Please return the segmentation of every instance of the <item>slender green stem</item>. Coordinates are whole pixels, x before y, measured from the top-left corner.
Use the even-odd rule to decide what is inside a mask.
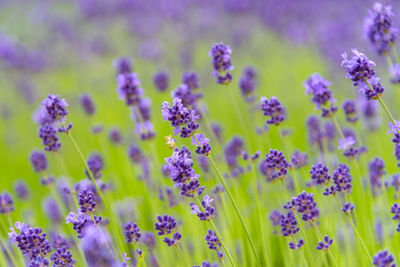
[[[332,119],[341,137],[341,138],[345,139],[344,133],[343,132],[335,116],[332,116]]]
[[[314,229],[319,240],[323,240],[322,234],[320,232],[318,227],[314,222],[312,225]],[[327,250],[328,254],[332,261],[335,266],[338,266],[334,257],[329,247]]]
[[[179,255],[180,255],[181,259],[183,262],[185,266],[191,266],[188,262],[183,252],[179,246],[178,244],[174,247],[176,247]]]
[[[220,172],[211,156],[212,155],[206,155],[217,174],[217,176],[222,184],[234,208],[236,213],[240,220],[242,226],[245,231],[253,253],[259,265],[262,266],[262,265],[256,251],[254,243],[251,237],[248,229],[243,218],[235,201],[225,181],[225,180]]]
[[[95,180],[91,171],[80,149],[75,140],[71,134],[71,133],[67,132],[67,136],[68,136],[74,148],[83,162],[86,168],[90,179],[94,185],[99,196],[102,202],[105,209],[105,211],[110,221],[111,227],[117,240],[117,243],[120,251],[124,251],[124,248],[120,234],[121,234],[116,225],[114,221],[114,217],[109,207],[109,204],[106,199],[104,195],[98,186],[96,180]]]
[[[384,109],[387,114],[394,125],[396,124],[396,122],[393,116],[388,108],[384,102],[381,97],[378,97],[378,99],[381,105]],[[398,130],[396,127],[397,132],[400,134],[399,128]]]
[[[398,54],[394,45],[394,44],[391,43],[390,45],[392,49],[393,54],[397,63],[400,64],[400,60]]]

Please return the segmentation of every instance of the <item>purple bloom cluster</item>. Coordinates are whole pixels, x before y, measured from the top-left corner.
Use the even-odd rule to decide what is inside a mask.
[[[300,230],[295,214],[290,209],[286,215],[286,217],[284,214],[280,214],[280,220],[279,224],[281,227],[281,231],[283,236],[293,236]]]
[[[218,257],[222,259],[223,255],[220,251],[221,245],[222,245],[218,237],[215,232],[209,229],[207,235],[205,236],[205,240],[207,243],[209,249],[217,251],[216,252]]]
[[[369,40],[374,50],[379,54],[385,54],[390,53],[391,47],[395,42],[398,37],[398,29],[393,27],[393,17],[395,16],[390,5],[388,6],[384,6],[380,3],[376,2],[373,6],[372,10],[369,10],[369,14],[365,21],[364,25],[365,35]]]
[[[120,130],[117,128],[114,128],[110,129],[108,134],[110,141],[114,144],[120,144],[122,140],[122,136]]]
[[[15,228],[11,227],[10,230],[9,236],[11,243],[17,243],[17,246],[21,251],[24,255],[28,257],[31,263],[38,261],[45,262],[45,257],[51,250],[49,241],[46,240],[46,235],[41,228],[33,228],[24,223],[16,222],[15,224]],[[16,229],[19,230],[17,233]]]
[[[349,202],[347,203],[345,203],[342,208],[342,211],[348,214],[351,214],[354,209],[354,205],[353,205]]]
[[[317,73],[313,73],[304,83],[304,86],[306,90],[306,95],[310,94],[313,95],[312,101],[316,106],[317,109],[321,109],[322,113],[322,117],[329,117],[333,116],[336,112],[338,108],[334,106],[335,100],[332,93],[327,87],[332,84]]]
[[[379,98],[383,93],[384,89],[380,83],[378,77],[375,77],[375,72],[374,68],[376,64],[368,59],[366,56],[355,49],[352,49],[353,57],[350,59],[347,58],[347,54],[345,52],[342,56],[343,58],[342,65],[346,72],[346,78],[350,78],[354,83],[354,85],[359,87],[359,90],[364,93],[364,94],[368,100],[375,100]]]
[[[369,170],[370,182],[373,190],[377,190],[376,189],[381,187],[382,185],[382,181],[381,181],[384,174],[386,173],[385,168],[385,164],[383,160],[377,157],[374,160],[369,163]]]
[[[373,262],[374,266],[381,267],[393,267],[397,266],[393,263],[394,261],[394,257],[390,254],[389,254],[387,250],[386,250],[379,252],[373,256]]]
[[[167,245],[168,246],[173,246],[177,245],[180,241],[182,237],[182,235],[178,232],[177,232],[173,234],[172,239],[171,239],[167,237],[166,236],[163,240]]]
[[[191,89],[195,89],[199,88],[199,80],[197,75],[196,72],[192,71],[184,72],[182,75],[182,83],[188,85]]]
[[[56,129],[54,128],[50,125],[46,124],[41,126],[40,125],[38,137],[42,139],[42,143],[45,147],[44,149],[47,151],[58,151],[61,146],[61,143],[59,142],[59,138],[58,138]]]
[[[286,117],[286,113],[284,108],[283,106],[278,99],[274,96],[272,96],[269,100],[265,97],[261,97],[260,104],[261,102],[261,109],[264,113],[263,114],[270,117],[266,122],[268,124],[274,125],[278,125],[284,121]]]
[[[238,162],[238,158],[242,153],[244,149],[244,144],[243,140],[239,137],[235,136],[227,143],[224,149],[224,154],[225,160],[231,171],[233,177],[237,176],[243,172],[243,169],[239,166]]]
[[[5,192],[2,194],[0,194],[0,214],[8,214],[15,210],[14,203],[12,196],[9,193]]]
[[[126,239],[128,243],[138,242],[140,240],[141,236],[140,229],[136,223],[131,223],[129,220],[124,226],[124,232]]]
[[[400,205],[398,203],[394,203],[391,207],[391,213],[395,215],[392,218],[393,220],[398,221],[399,224],[398,225],[396,230],[399,232],[400,232]]]
[[[329,238],[329,236],[327,235],[325,235],[324,240],[317,243],[319,244],[316,247],[317,250],[329,250],[329,249],[333,242],[333,239]]]
[[[143,90],[140,86],[141,83],[136,73],[122,73],[118,75],[117,80],[117,91],[121,100],[124,100],[128,106],[132,106],[138,104],[143,94]]]
[[[42,105],[45,109],[47,117],[50,122],[54,122],[59,121],[64,119],[64,118],[68,113],[66,107],[68,107],[68,104],[65,99],[61,99],[56,95],[48,95],[46,99],[41,103]]]
[[[201,187],[199,181],[198,182],[199,175],[195,173],[195,171],[193,168],[193,161],[191,155],[190,150],[183,145],[181,149],[176,148],[173,153],[171,157],[167,158],[166,159],[170,173],[169,176],[175,184],[175,187],[179,187],[181,190],[181,195],[193,197],[196,192],[199,196],[203,191],[205,187]]]
[[[192,145],[195,145],[196,147],[196,148],[195,152],[200,155],[209,155],[211,152],[211,147],[209,144],[209,139],[207,138],[205,138],[204,134],[195,134],[191,136],[192,141]]]
[[[93,218],[88,214],[86,213],[82,213],[78,211],[78,213],[76,213],[70,212],[66,218],[66,224],[70,223],[73,225],[73,229],[77,232],[78,236],[77,237],[81,239],[85,237],[86,235],[87,229],[88,229],[93,225],[97,225],[101,222],[102,218],[101,216],[98,217],[94,215]]]
[[[158,90],[161,92],[163,92],[167,90],[169,85],[169,76],[168,72],[164,71],[159,71],[153,75],[153,82],[157,90]]]
[[[202,207],[201,210],[196,204],[192,203],[190,204],[191,208],[191,212],[192,214],[196,214],[200,219],[200,220],[205,221],[211,220],[212,218],[216,216],[216,212],[214,207],[212,205],[213,199],[207,195],[205,195],[201,203]]]
[[[257,75],[256,71],[253,67],[249,66],[243,70],[242,75],[239,81],[239,87],[241,90],[241,92],[246,101],[251,102],[256,98],[252,95],[256,87],[256,80],[255,80]]]
[[[305,243],[303,239],[300,239],[297,244],[293,242],[290,242],[289,244],[289,248],[293,250],[298,250],[302,248],[302,247]]]
[[[122,57],[115,59],[113,62],[114,68],[116,69],[118,74],[129,73],[133,72],[132,71],[132,66],[131,59],[127,57]]]
[[[309,222],[314,223],[319,217],[320,213],[312,193],[308,193],[308,194],[304,191],[298,195],[297,197],[293,197],[291,201],[287,206],[286,204],[286,209],[289,206],[294,207],[292,208],[297,210],[295,211],[302,214],[302,220],[306,222]]]
[[[232,80],[234,76],[229,72],[233,70],[233,66],[231,62],[231,58],[232,50],[229,46],[224,44],[222,43],[215,43],[211,48],[209,55],[212,59],[212,63],[214,68],[213,76],[217,77],[217,83],[222,84],[229,84]]]
[[[338,192],[343,192],[348,195],[351,191],[352,187],[352,178],[350,172],[350,170],[348,166],[344,164],[339,164],[338,168],[333,172],[332,179],[334,183],[334,185],[330,186],[325,189],[324,195],[333,195],[337,193]]]
[[[83,213],[93,213],[94,210],[96,205],[95,196],[93,192],[89,190],[83,189],[79,194],[79,196],[78,203],[80,207],[80,211]]]
[[[277,150],[271,149],[264,160],[261,164],[260,169],[261,167],[261,172],[266,176],[266,180],[269,181],[276,181],[276,180],[285,178],[287,174],[288,170],[290,166],[289,162],[286,159],[283,153],[283,152]]]
[[[329,171],[328,167],[320,162],[319,164],[313,165],[310,171],[311,178],[315,184],[321,185],[329,183],[330,179]]]
[[[94,103],[90,95],[86,93],[85,93],[81,95],[80,99],[81,105],[85,112],[90,116],[94,114],[96,110],[94,104]]]
[[[191,86],[190,86],[186,84],[181,84],[173,91],[171,93],[172,98],[177,98],[181,99],[184,106],[187,107],[195,108],[197,105],[197,101],[202,97],[202,93],[194,93]]]
[[[144,160],[144,156],[140,148],[135,145],[130,145],[128,152],[128,155],[132,162],[137,164],[142,162]]]
[[[296,150],[297,151],[294,151],[292,156],[291,159],[291,163],[294,168],[299,169],[307,165],[308,163],[308,156],[306,153],[302,153]]]
[[[46,170],[48,166],[48,164],[46,156],[44,153],[36,150],[33,150],[30,156],[30,161],[33,167],[35,172],[41,172]]]
[[[72,255],[69,249],[65,246],[59,248],[50,256],[50,260],[53,262],[53,266],[56,267],[73,267],[73,266],[75,262],[72,258]]]
[[[90,175],[88,171],[88,170],[85,169],[85,173],[88,178],[92,175],[94,179],[100,179],[102,175],[102,173],[101,172],[104,166],[103,160],[100,154],[96,153],[92,153],[87,160],[87,164],[89,168],[90,172]]]
[[[157,221],[159,221],[155,223],[155,230],[158,231],[157,233],[159,236],[168,234],[172,233],[175,229],[177,225],[175,220],[172,216],[164,215],[162,216],[157,216]]]
[[[174,127],[174,135],[179,133],[182,138],[186,138],[192,135],[199,128],[199,124],[195,121],[199,119],[199,117],[194,110],[190,110],[184,106],[180,98],[174,98],[172,107],[170,107],[168,102],[164,102],[161,110],[164,121],[170,121],[172,126]]]
[[[14,186],[17,197],[21,199],[27,199],[29,197],[29,193],[27,185],[25,181],[21,180],[15,182],[15,186]]]
[[[359,118],[357,115],[357,111],[356,102],[352,100],[345,100],[342,105],[344,111],[346,116],[346,120],[350,123],[355,123],[357,122]]]

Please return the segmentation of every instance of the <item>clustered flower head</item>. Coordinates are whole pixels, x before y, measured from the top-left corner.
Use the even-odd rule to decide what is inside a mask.
[[[359,119],[357,112],[356,102],[353,100],[345,100],[342,105],[344,111],[346,116],[346,120],[350,123],[356,123]]]
[[[376,255],[373,256],[373,262],[374,266],[381,267],[393,267],[397,266],[392,262],[394,262],[394,258],[392,254],[389,254],[387,250],[386,250],[378,252]]]
[[[306,153],[302,153],[296,150],[297,151],[294,151],[292,156],[291,159],[291,164],[294,168],[299,169],[307,165],[308,163],[308,156]]]
[[[310,94],[313,96],[312,100],[315,105],[317,109],[321,109],[322,113],[322,117],[329,117],[333,116],[336,112],[338,108],[334,106],[335,100],[332,93],[327,87],[332,83],[328,81],[319,74],[318,73],[314,73],[304,82],[304,86],[306,90],[306,95]]]
[[[344,164],[339,164],[338,168],[333,172],[332,178],[334,185],[330,186],[328,186],[325,190],[324,195],[334,195],[338,192],[343,192],[348,195],[351,191],[352,187],[352,178],[350,172],[350,170],[348,166]]]
[[[238,158],[242,153],[244,149],[244,143],[241,137],[235,136],[227,143],[224,149],[224,154],[225,160],[231,172],[233,177],[235,177],[242,173],[244,171],[242,167],[239,166],[238,162]]]
[[[195,134],[191,136],[192,141],[192,145],[195,145],[196,147],[196,148],[195,152],[200,155],[209,155],[211,152],[211,147],[209,144],[209,139],[207,138],[205,138],[204,134]]]
[[[290,166],[289,162],[286,159],[283,153],[284,152],[279,151],[275,149],[271,149],[264,160],[260,165],[261,171],[266,177],[267,181],[274,181],[276,180],[285,178],[287,174],[288,170]]]
[[[209,229],[207,235],[205,236],[205,240],[207,243],[209,249],[217,251],[216,252],[218,257],[221,258],[223,257],[223,254],[220,252],[221,246],[222,245],[216,233],[213,231]]]
[[[186,138],[192,135],[199,128],[199,124],[195,121],[199,119],[199,117],[194,110],[190,110],[184,106],[180,98],[174,98],[172,107],[171,108],[168,102],[164,102],[161,109],[164,122],[165,121],[170,121],[172,126],[174,127],[174,134],[180,134],[181,138]]]
[[[390,5],[385,6],[378,2],[376,2],[373,6],[372,10],[369,10],[369,14],[366,19],[364,24],[364,28],[365,34],[374,50],[380,55],[390,53],[391,47],[394,44],[398,37],[398,29],[393,26],[393,17],[395,16]]]
[[[153,82],[157,90],[158,90],[161,92],[163,92],[167,90],[169,85],[169,76],[168,72],[164,71],[159,71],[153,75]]]
[[[326,184],[329,182],[330,178],[329,171],[328,167],[320,162],[320,163],[317,164],[312,166],[311,170],[310,171],[312,181],[319,185]]]
[[[80,100],[82,107],[86,113],[90,116],[94,114],[96,110],[92,99],[90,95],[86,93],[85,93],[81,95]]]
[[[121,100],[124,100],[126,103],[126,105],[130,106],[138,104],[143,94],[143,90],[140,86],[141,83],[136,73],[122,73],[117,76],[117,91]]]
[[[93,217],[91,216],[87,213],[83,213],[78,210],[77,213],[71,212],[70,212],[66,218],[66,224],[70,223],[73,225],[73,229],[77,232],[78,236],[77,237],[81,239],[85,237],[87,232],[87,231],[91,226],[100,224],[102,220],[102,216],[96,217],[98,216],[93,215]]]
[[[215,43],[211,48],[209,55],[212,59],[212,63],[214,68],[213,74],[217,79],[217,83],[222,84],[228,84],[232,81],[233,77],[230,71],[234,70],[231,62],[231,58],[232,50],[229,46],[224,44],[221,42],[219,43]]]
[[[100,179],[102,175],[102,173],[101,172],[104,166],[103,160],[100,154],[96,153],[92,153],[87,160],[87,164],[89,168],[90,172],[86,169],[85,168],[85,173],[88,178],[92,175],[94,179]]]
[[[83,189],[79,194],[79,196],[78,203],[80,207],[80,211],[83,213],[93,213],[94,210],[96,205],[95,196],[93,192],[89,190]]]
[[[300,230],[296,217],[293,212],[294,211],[289,210],[286,215],[282,214],[280,214],[280,221],[281,231],[283,236],[293,236]]]
[[[195,108],[197,105],[197,101],[202,98],[202,94],[193,92],[192,87],[186,84],[181,84],[173,91],[171,93],[172,98],[179,98],[181,99],[184,106],[187,107]]]
[[[199,88],[199,80],[197,75],[195,71],[191,70],[192,71],[184,72],[182,75],[182,83],[188,85],[191,89],[195,89]]]
[[[126,57],[122,57],[115,59],[113,62],[114,67],[117,71],[118,74],[129,73],[133,72],[132,71],[132,63],[130,58]]]
[[[124,226],[124,232],[126,239],[128,243],[138,242],[140,240],[141,236],[141,234],[140,229],[136,223],[131,223],[129,220]]]
[[[298,197],[293,197],[289,203],[284,206],[285,209],[293,209],[297,212],[301,214],[302,214],[302,220],[306,222],[314,223],[319,217],[320,213],[312,193],[308,193],[308,194],[304,191],[297,196]]]
[[[162,235],[164,235],[172,233],[175,229],[177,225],[175,219],[171,216],[169,216],[165,214],[166,215],[161,216],[157,216],[157,221],[159,221],[155,223],[155,230],[159,232],[156,233],[161,236]]]
[[[263,114],[270,117],[266,122],[268,124],[274,125],[278,125],[284,121],[286,117],[286,113],[284,108],[283,106],[278,99],[274,96],[272,96],[269,100],[265,97],[261,97],[260,103],[261,105],[261,109],[264,113]]]
[[[0,214],[10,214],[15,209],[14,204],[13,198],[12,197],[9,193],[5,192],[2,194],[0,194]]]
[[[359,87],[360,92],[364,94],[368,100],[375,100],[379,98],[383,93],[384,89],[380,83],[380,79],[375,76],[375,72],[374,68],[376,64],[368,59],[367,56],[355,49],[352,49],[353,57],[349,60],[346,52],[342,56],[343,58],[342,65],[346,72],[346,78],[351,79],[354,83],[354,85]]]
[[[213,199],[207,195],[205,195],[201,203],[202,207],[201,210],[196,204],[192,203],[190,204],[191,208],[191,212],[192,214],[196,214],[199,218],[200,220],[204,221],[208,221],[212,219],[212,218],[216,216],[216,212],[214,207],[212,205]]]
[[[377,157],[369,163],[369,167],[370,181],[372,189],[375,190],[374,193],[378,188],[382,187],[382,178],[385,173],[386,173],[385,168],[385,164],[383,160]]]
[[[329,250],[329,249],[333,242],[333,239],[329,238],[329,236],[327,235],[325,235],[324,240],[317,243],[319,244],[316,247],[317,250]]]
[[[251,102],[256,98],[252,95],[256,87],[256,78],[257,74],[255,69],[253,67],[249,66],[243,70],[242,75],[239,81],[239,87],[243,96],[247,102]]]
[[[75,262],[75,261],[72,257],[72,255],[70,251],[67,246],[63,246],[60,248],[56,249],[56,251],[50,256],[50,260],[53,262],[53,266],[56,267],[73,267]]]
[[[46,170],[48,165],[47,159],[45,154],[44,153],[37,150],[33,150],[30,156],[30,161],[32,165],[35,172],[41,172]]]

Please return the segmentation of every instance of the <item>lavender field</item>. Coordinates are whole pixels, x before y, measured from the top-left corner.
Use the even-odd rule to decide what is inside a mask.
[[[228,266],[367,266],[390,267],[400,265],[400,108],[397,103],[400,99],[400,3],[395,1],[261,0],[82,0],[70,1],[20,0],[0,0],[0,266],[58,267],[197,266],[205,267]]]

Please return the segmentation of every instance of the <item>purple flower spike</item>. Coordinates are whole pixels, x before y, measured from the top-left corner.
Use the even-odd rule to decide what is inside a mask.
[[[344,192],[348,195],[351,191],[352,187],[352,178],[350,174],[350,170],[348,166],[344,164],[340,164],[337,169],[333,172],[333,179],[334,185],[325,189],[324,195],[333,195],[337,193],[338,192]]]
[[[122,73],[124,74],[119,74],[117,78],[117,91],[121,100],[125,100],[126,104],[126,105],[130,106],[138,104],[143,94],[143,90],[140,86],[141,83],[136,73]]]
[[[141,236],[140,229],[136,223],[131,223],[129,220],[124,226],[124,232],[126,239],[128,243],[138,242],[140,240]]]
[[[57,131],[51,126],[46,124],[46,125],[41,126],[39,129],[39,136],[42,140],[42,144],[46,147],[44,149],[47,151],[58,151],[61,146],[61,142],[60,144],[59,139],[57,136]]]
[[[272,226],[276,226],[280,225],[281,219],[281,213],[279,211],[275,210],[270,213],[269,218],[271,221]]]
[[[209,144],[209,139],[207,138],[205,138],[204,134],[195,134],[195,135],[191,137],[192,141],[192,145],[196,145],[196,149],[195,152],[200,155],[209,155],[211,152],[211,147]]]
[[[302,153],[296,150],[293,154],[291,158],[291,163],[294,168],[299,169],[307,165],[308,163],[308,156],[306,153]]]
[[[291,201],[291,205],[295,208],[297,212],[302,214],[302,220],[306,222],[310,222],[312,223],[316,221],[319,217],[320,213],[318,207],[317,209],[317,204],[315,201],[312,193],[308,193],[308,194],[304,191],[297,196],[298,197],[293,197]]]
[[[218,237],[214,231],[210,230],[208,230],[208,232],[206,236],[205,235],[205,240],[207,243],[209,249],[214,250],[216,251],[219,258],[222,258],[223,256],[221,252],[220,251],[221,245],[222,245]]]
[[[82,107],[86,113],[90,116],[94,114],[96,109],[95,108],[93,101],[90,95],[89,95],[85,93],[81,95],[80,100]]]
[[[391,45],[393,45],[398,37],[398,29],[393,27],[393,17],[395,16],[390,5],[388,6],[384,6],[380,3],[376,2],[373,6],[372,10],[369,10],[369,14],[364,23],[364,30],[366,36],[369,40],[373,49],[380,55],[390,53],[391,49]]]
[[[333,242],[333,239],[330,239],[328,235],[325,235],[324,240],[317,243],[319,244],[316,246],[317,251],[318,250],[329,250],[329,249]]]
[[[224,44],[222,43],[217,43],[212,46],[209,55],[212,59],[212,63],[214,68],[213,74],[217,79],[217,83],[222,84],[229,84],[232,80],[234,76],[229,72],[233,70],[233,66],[231,62],[231,58],[232,50],[229,46]]]
[[[280,221],[281,231],[283,236],[293,236],[300,230],[296,217],[292,211],[290,210],[289,210],[286,216],[282,214],[280,216]]]
[[[256,87],[256,72],[254,68],[250,66],[247,66],[243,71],[242,76],[239,81],[239,87],[243,96],[247,102],[251,102],[256,98],[252,95]]]
[[[166,237],[162,240],[169,246],[173,246],[177,245],[180,241],[182,237],[182,236],[179,232],[175,232],[177,233],[174,233],[172,239],[171,239],[167,237]]]
[[[366,56],[355,49],[352,49],[353,57],[349,60],[347,56],[347,52],[342,55],[343,59],[341,66],[346,70],[346,78],[351,79],[354,83],[354,85],[364,85],[364,80],[369,80],[374,77],[375,73],[374,66],[375,68],[376,64],[368,59]]]
[[[276,97],[272,96],[269,101],[266,97],[261,97],[260,104],[261,102],[261,109],[264,113],[265,116],[269,116],[271,118],[266,121],[267,124],[275,125],[278,125],[284,121],[286,117],[286,113],[284,108]]]
[[[80,207],[80,211],[83,213],[93,213],[94,210],[96,205],[95,196],[93,192],[89,190],[82,190],[79,194],[79,198],[78,203]]]
[[[76,261],[72,259],[72,255],[70,251],[66,246],[64,246],[62,247],[57,249],[50,257],[51,261],[53,262],[53,266],[56,267],[73,267],[75,262]]]
[[[182,83],[188,85],[191,89],[195,89],[199,88],[199,80],[197,75],[196,72],[192,71],[188,71],[188,72],[183,73],[182,78]]]
[[[356,142],[356,141],[353,136],[348,136],[344,138],[345,139],[341,138],[339,140],[339,144],[338,149],[342,150],[346,150],[352,147]]]
[[[30,157],[30,161],[33,167],[35,172],[41,172],[46,170],[48,165],[47,159],[45,154],[42,152],[35,150],[31,153]]]
[[[0,194],[0,214],[10,214],[15,208],[14,209],[14,204],[13,199],[9,193],[5,192],[2,194]]]
[[[351,214],[352,213],[354,209],[354,205],[353,205],[349,202],[350,203],[345,203],[343,206],[342,211],[348,214]]]
[[[289,248],[293,250],[297,250],[301,249],[304,244],[305,243],[303,239],[300,239],[297,244],[293,242],[290,242],[289,244]]]
[[[117,71],[118,74],[129,73],[133,72],[132,71],[132,63],[130,58],[126,57],[122,57],[115,59],[113,62],[114,67]]]
[[[168,72],[164,71],[160,71],[153,75],[153,82],[157,90],[158,90],[161,92],[163,92],[167,90],[169,85],[169,76]]]
[[[103,160],[100,154],[94,153],[90,155],[87,161],[87,164],[90,170],[90,172],[94,179],[100,179],[102,175],[102,173],[101,172],[104,166]],[[88,178],[89,178],[89,174],[88,170],[85,169],[85,173]]]
[[[200,118],[196,114],[195,110],[190,110],[184,106],[180,98],[174,98],[172,107],[170,107],[168,102],[164,102],[161,109],[164,122],[165,121],[170,121],[172,126],[175,128],[173,133],[177,134],[179,133],[182,138],[186,138],[192,135],[199,128],[199,124],[195,122]]]
[[[313,166],[312,167],[310,171],[311,177],[311,178],[316,184],[321,185],[329,183],[330,178],[331,178],[328,172],[329,172],[329,170],[327,166],[322,164],[323,163],[319,163]]]
[[[381,187],[382,185],[382,181],[381,181],[384,174],[386,173],[385,168],[385,164],[383,160],[377,157],[374,160],[369,163],[370,182],[373,189],[376,190],[376,189]]]
[[[44,107],[47,114],[51,120],[51,122],[54,122],[62,120],[68,113],[66,107],[68,107],[68,104],[65,99],[59,99],[58,95],[48,95],[46,99],[41,103]]]
[[[201,211],[199,207],[193,203],[190,204],[192,210],[191,212],[192,214],[196,214],[202,221],[208,221],[217,215],[214,207],[212,205],[213,199],[207,195],[205,195],[202,202],[201,203],[203,211]]]
[[[335,100],[332,93],[327,87],[332,84],[317,73],[313,73],[304,83],[304,86],[306,90],[306,94],[310,94],[313,95],[312,101],[316,106],[317,109],[321,109],[323,117],[330,117],[334,115],[338,108],[334,106]]]
[[[272,148],[268,154],[266,154],[266,159],[262,162],[261,169],[262,173],[266,176],[267,181],[276,181],[276,180],[285,178],[287,174],[290,165],[287,161],[283,153],[277,150],[272,150]]]
[[[386,250],[379,252],[373,256],[373,262],[374,266],[381,267],[393,267],[397,266],[393,263],[394,261],[394,257],[390,254],[389,254],[387,250]]]
[[[158,222],[155,223],[155,230],[159,232],[156,233],[161,236],[162,235],[168,234],[172,233],[175,229],[176,227],[176,223],[175,219],[171,216],[165,215],[161,216],[157,216],[157,217]]]
[[[356,102],[352,100],[345,100],[342,106],[345,113],[346,119],[349,123],[355,123],[357,122],[359,118],[357,115],[357,111]]]
[[[368,82],[368,84],[363,84],[365,85],[360,86],[360,92],[364,93],[365,97],[366,95],[367,100],[375,100],[382,96],[384,89],[380,82],[380,78],[374,77],[372,77]]]

